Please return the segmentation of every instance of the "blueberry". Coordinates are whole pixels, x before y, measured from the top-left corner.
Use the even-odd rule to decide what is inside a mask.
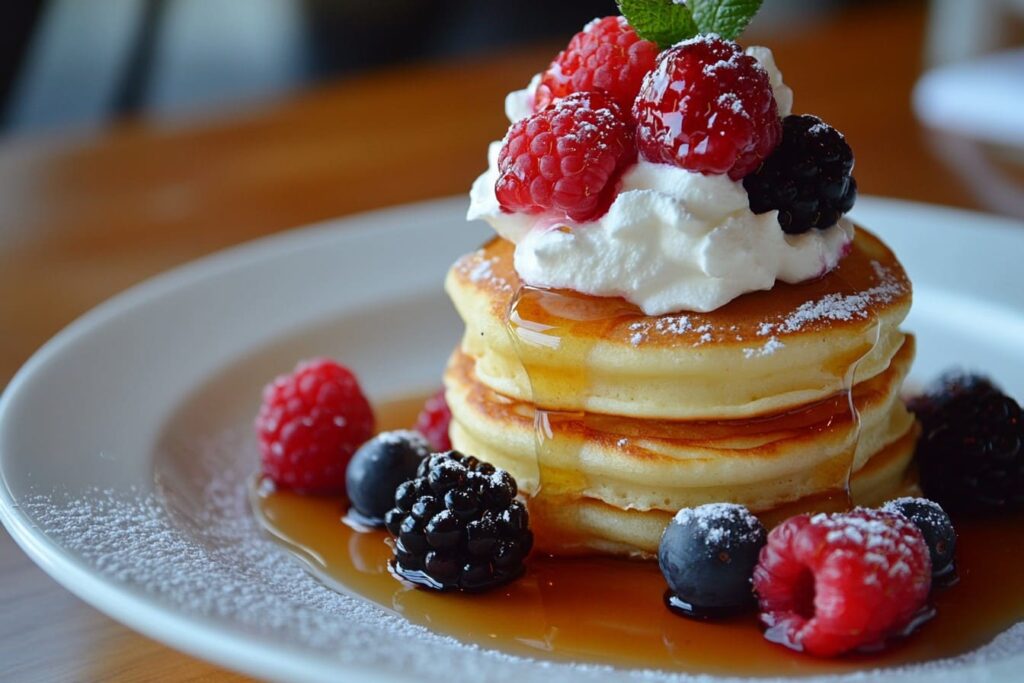
[[[703,618],[726,615],[743,611],[754,604],[751,579],[761,549],[766,542],[767,534],[760,522],[744,506],[723,503],[681,509],[663,532],[659,549],[659,565],[670,589],[669,603],[672,608],[688,616]]]
[[[381,433],[365,443],[354,455],[348,465],[346,475],[346,486],[349,499],[356,512],[369,524],[381,525],[385,514],[395,505],[396,488],[414,477],[418,466],[429,454],[431,449],[427,441],[416,432],[402,430]]]
[[[929,549],[932,567],[932,577],[937,578],[945,578],[955,573],[956,532],[948,515],[939,504],[929,499],[905,497],[886,502],[882,507],[883,511],[902,515],[911,521],[922,533]]]

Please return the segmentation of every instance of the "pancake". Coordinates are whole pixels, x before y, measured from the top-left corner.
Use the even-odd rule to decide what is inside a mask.
[[[595,499],[583,497],[541,497],[530,501],[531,520],[540,550],[564,555],[581,554],[608,554],[644,558],[655,557],[662,532],[675,513],[662,510],[641,511],[617,508]],[[858,505],[875,505],[902,496],[915,496],[921,493],[912,476],[908,476],[908,466],[912,458],[918,430],[916,423],[909,432],[874,456],[867,467],[855,474],[851,480],[853,502]],[[769,528],[795,514],[818,507],[816,501],[804,499],[769,511],[757,511],[758,518]]]
[[[811,282],[747,294],[712,312],[649,316],[623,300],[524,287],[513,268],[514,246],[498,238],[456,262],[449,272],[445,286],[467,328],[444,373],[453,446],[511,472],[527,499],[539,548],[556,553],[595,552],[647,556],[655,553],[663,528],[679,508],[726,501],[744,504],[769,525],[798,511],[854,503],[874,504],[913,489],[912,456],[919,427],[899,397],[914,357],[915,339],[900,329],[911,303],[911,284],[894,254],[872,234],[859,229],[850,252],[836,269]]]
[[[446,289],[467,326],[460,349],[475,360],[476,380],[501,395],[548,409],[665,420],[707,420],[749,418],[783,411],[832,397],[849,385],[882,374],[905,341],[899,327],[911,304],[911,285],[893,252],[867,231],[859,228],[850,254],[834,270],[815,281],[793,285],[778,283],[770,291],[749,293],[714,311],[650,317],[621,299],[589,297],[570,292],[550,292],[523,287],[513,267],[513,245],[499,238],[456,262],[447,276]]]

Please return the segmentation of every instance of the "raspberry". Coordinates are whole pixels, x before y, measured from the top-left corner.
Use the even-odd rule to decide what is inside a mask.
[[[916,450],[922,487],[927,496],[937,501],[948,510],[986,513],[1024,511],[1024,417],[1018,402],[1003,393],[987,378],[951,374],[944,377],[923,396],[911,401],[910,406],[922,423],[923,431]]]
[[[566,49],[559,53],[542,76],[535,95],[535,111],[541,111],[555,100],[575,92],[596,91],[606,92],[615,98],[624,111],[628,113],[639,90],[643,78],[653,67],[659,51],[655,43],[641,39],[623,16],[611,16],[592,21],[571,39]]]
[[[851,209],[856,199],[857,185],[851,174],[854,164],[853,154],[842,134],[813,115],[787,116],[783,123],[782,142],[757,170],[743,179],[752,212],[759,214],[778,209],[778,221],[785,232],[791,234],[803,233],[813,228],[824,229],[834,225],[839,218]]]
[[[346,467],[355,450],[373,435],[374,427],[373,413],[352,372],[330,359],[318,358],[300,363],[292,374],[278,377],[264,389],[263,402],[255,421],[255,427],[261,453],[263,473],[280,487],[313,494],[336,494],[344,491]]]
[[[401,578],[422,587],[437,590],[481,591],[515,579],[525,571],[523,562],[533,543],[528,514],[522,503],[515,499],[517,488],[514,478],[506,472],[455,451],[433,455],[419,464],[417,477],[400,485],[394,495],[395,507],[385,515],[385,525],[395,538],[392,571]]]
[[[451,450],[451,444],[449,436],[449,427],[451,419],[451,412],[446,402],[444,390],[440,390],[426,401],[417,418],[414,429],[425,437],[436,451],[446,451]]]
[[[621,109],[609,95],[596,92],[570,94],[545,110],[513,124],[508,131],[498,157],[499,177],[494,188],[499,202],[505,211],[531,213],[551,212],[557,217],[581,222],[593,219],[605,212],[613,200],[617,182],[624,168],[636,160],[632,132]]]
[[[931,586],[931,568],[928,547],[919,529],[904,516],[859,507],[848,513],[795,516],[771,531],[753,575],[754,590],[758,596],[766,639],[819,656],[834,656],[854,649],[881,646],[888,637],[902,634],[917,623]]]
[[[777,145],[781,137],[781,124],[768,73],[754,57],[746,55],[736,43],[713,36],[703,36],[677,44],[660,55],[654,69],[646,75],[634,105],[633,113],[637,123],[637,143],[641,156],[649,161],[676,165],[688,170],[711,175],[727,173],[735,181],[755,170]]]

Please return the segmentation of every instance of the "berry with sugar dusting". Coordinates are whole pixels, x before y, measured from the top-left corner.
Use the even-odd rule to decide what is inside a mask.
[[[653,67],[659,51],[655,43],[640,38],[623,16],[610,16],[592,21],[571,39],[566,49],[560,52],[542,75],[535,94],[535,111],[541,111],[555,100],[575,92],[598,91],[606,92],[616,99],[624,112],[628,113],[635,99],[643,78]]]
[[[428,440],[436,451],[444,451],[451,450],[451,443],[449,435],[449,430],[451,419],[451,413],[446,401],[444,389],[428,398],[417,418],[414,428]]]
[[[415,477],[419,464],[431,454],[431,445],[421,433],[407,430],[395,430],[381,433],[363,444],[356,452],[348,464],[346,475],[346,490],[349,500],[363,523],[374,526],[382,526],[385,514],[393,507],[395,491],[400,484]]]
[[[660,55],[654,69],[646,75],[634,105],[633,113],[637,123],[637,143],[641,156],[649,161],[676,165],[685,169],[710,175],[725,174],[736,181],[754,170],[773,152],[781,137],[781,124],[768,73],[755,58],[745,54],[736,43],[713,36],[702,36],[677,44]]]
[[[928,547],[920,530],[904,516],[876,510],[858,508],[846,513],[795,516],[771,531],[753,575],[753,583],[759,602],[766,639],[817,656],[834,656],[851,650],[881,647],[888,639],[906,634],[925,616],[923,610],[931,585],[931,567]]]
[[[1001,391],[988,379],[970,375],[950,374],[945,376],[923,396],[909,403],[923,427],[916,451],[922,488],[927,496],[939,502],[948,510],[988,513],[1024,510],[1024,420],[1019,404]]]
[[[526,508],[516,499],[517,485],[510,473],[455,451],[432,455],[420,464],[416,478],[401,484],[395,492],[395,507],[385,515],[385,525],[395,538],[395,556],[390,568],[397,576],[421,587],[438,590],[482,591],[515,579],[524,571],[524,560],[534,543]]]
[[[684,615],[699,618],[710,618],[729,615],[751,608],[754,603],[750,577],[766,538],[766,531],[757,518],[741,505],[721,503],[681,509],[663,532],[659,547],[659,565],[670,589],[667,601],[670,608]]]
[[[920,530],[928,546],[931,563],[933,580],[941,579],[948,584],[955,579],[955,565],[956,533],[951,520],[939,504],[934,501],[923,498],[904,497],[885,502],[881,510],[905,516]]]
[[[808,115],[792,115],[783,120],[782,142],[756,171],[743,179],[752,212],[759,214],[777,209],[779,224],[786,233],[799,234],[814,228],[825,229],[833,225],[852,208],[857,196],[857,186],[852,174],[854,159],[852,151],[842,134],[816,117]]]
[[[355,450],[373,435],[374,413],[350,370],[328,358],[317,358],[300,363],[292,374],[279,376],[264,389],[263,402],[254,422],[262,458],[262,470],[277,486],[304,493],[323,494],[336,494],[344,491],[346,467]]]
[[[622,110],[611,96],[597,92],[573,93],[544,110],[511,125],[498,156],[499,177],[494,188],[502,210],[510,212],[549,213],[556,218],[583,222],[596,218],[605,212],[614,198],[617,182],[623,170],[634,161],[636,153],[631,129]]]

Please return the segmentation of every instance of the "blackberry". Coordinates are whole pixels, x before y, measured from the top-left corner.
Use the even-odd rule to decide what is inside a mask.
[[[923,396],[913,400],[909,404],[922,424],[922,434],[916,450],[922,488],[927,496],[935,500],[948,510],[983,513],[1017,511],[1024,510],[1024,422],[1019,404],[986,378],[970,375],[950,374],[945,376]]]
[[[938,581],[948,585],[956,580],[955,560],[956,540],[956,533],[950,518],[938,503],[924,498],[903,497],[886,502],[881,508],[883,511],[901,515],[910,520],[921,532],[927,544],[931,561],[933,584]]]
[[[395,491],[400,484],[415,476],[418,466],[433,450],[430,443],[419,433],[407,430],[395,430],[381,433],[365,443],[356,452],[346,469],[346,490],[354,511],[358,514],[358,520],[370,526],[383,526],[383,516],[393,507]]]
[[[669,586],[666,601],[670,609],[685,616],[704,619],[727,616],[752,608],[754,604],[751,580],[761,548],[766,544],[767,532],[757,518],[739,504],[715,503],[679,511],[663,532],[659,547],[659,565]]]
[[[419,464],[416,477],[400,485],[395,492],[394,508],[385,515],[385,526],[396,539],[391,569],[399,577],[422,587],[438,590],[482,591],[517,578],[524,570],[524,560],[532,546],[533,538],[526,509],[516,498],[517,485],[510,473],[455,451],[434,454]]]
[[[750,208],[756,215],[778,209],[778,220],[784,232],[791,234],[803,233],[813,228],[824,229],[833,225],[853,207],[857,193],[857,184],[851,174],[854,164],[853,154],[843,135],[817,117],[806,115],[790,115],[783,120],[782,141],[756,171],[744,177],[743,183],[748,193]]]
[[[978,396],[999,391],[989,378],[979,375],[967,373],[961,370],[951,370],[946,372],[933,382],[921,393],[910,398],[907,402],[907,407],[923,422],[930,421],[933,416],[949,402],[962,396],[969,395]]]

